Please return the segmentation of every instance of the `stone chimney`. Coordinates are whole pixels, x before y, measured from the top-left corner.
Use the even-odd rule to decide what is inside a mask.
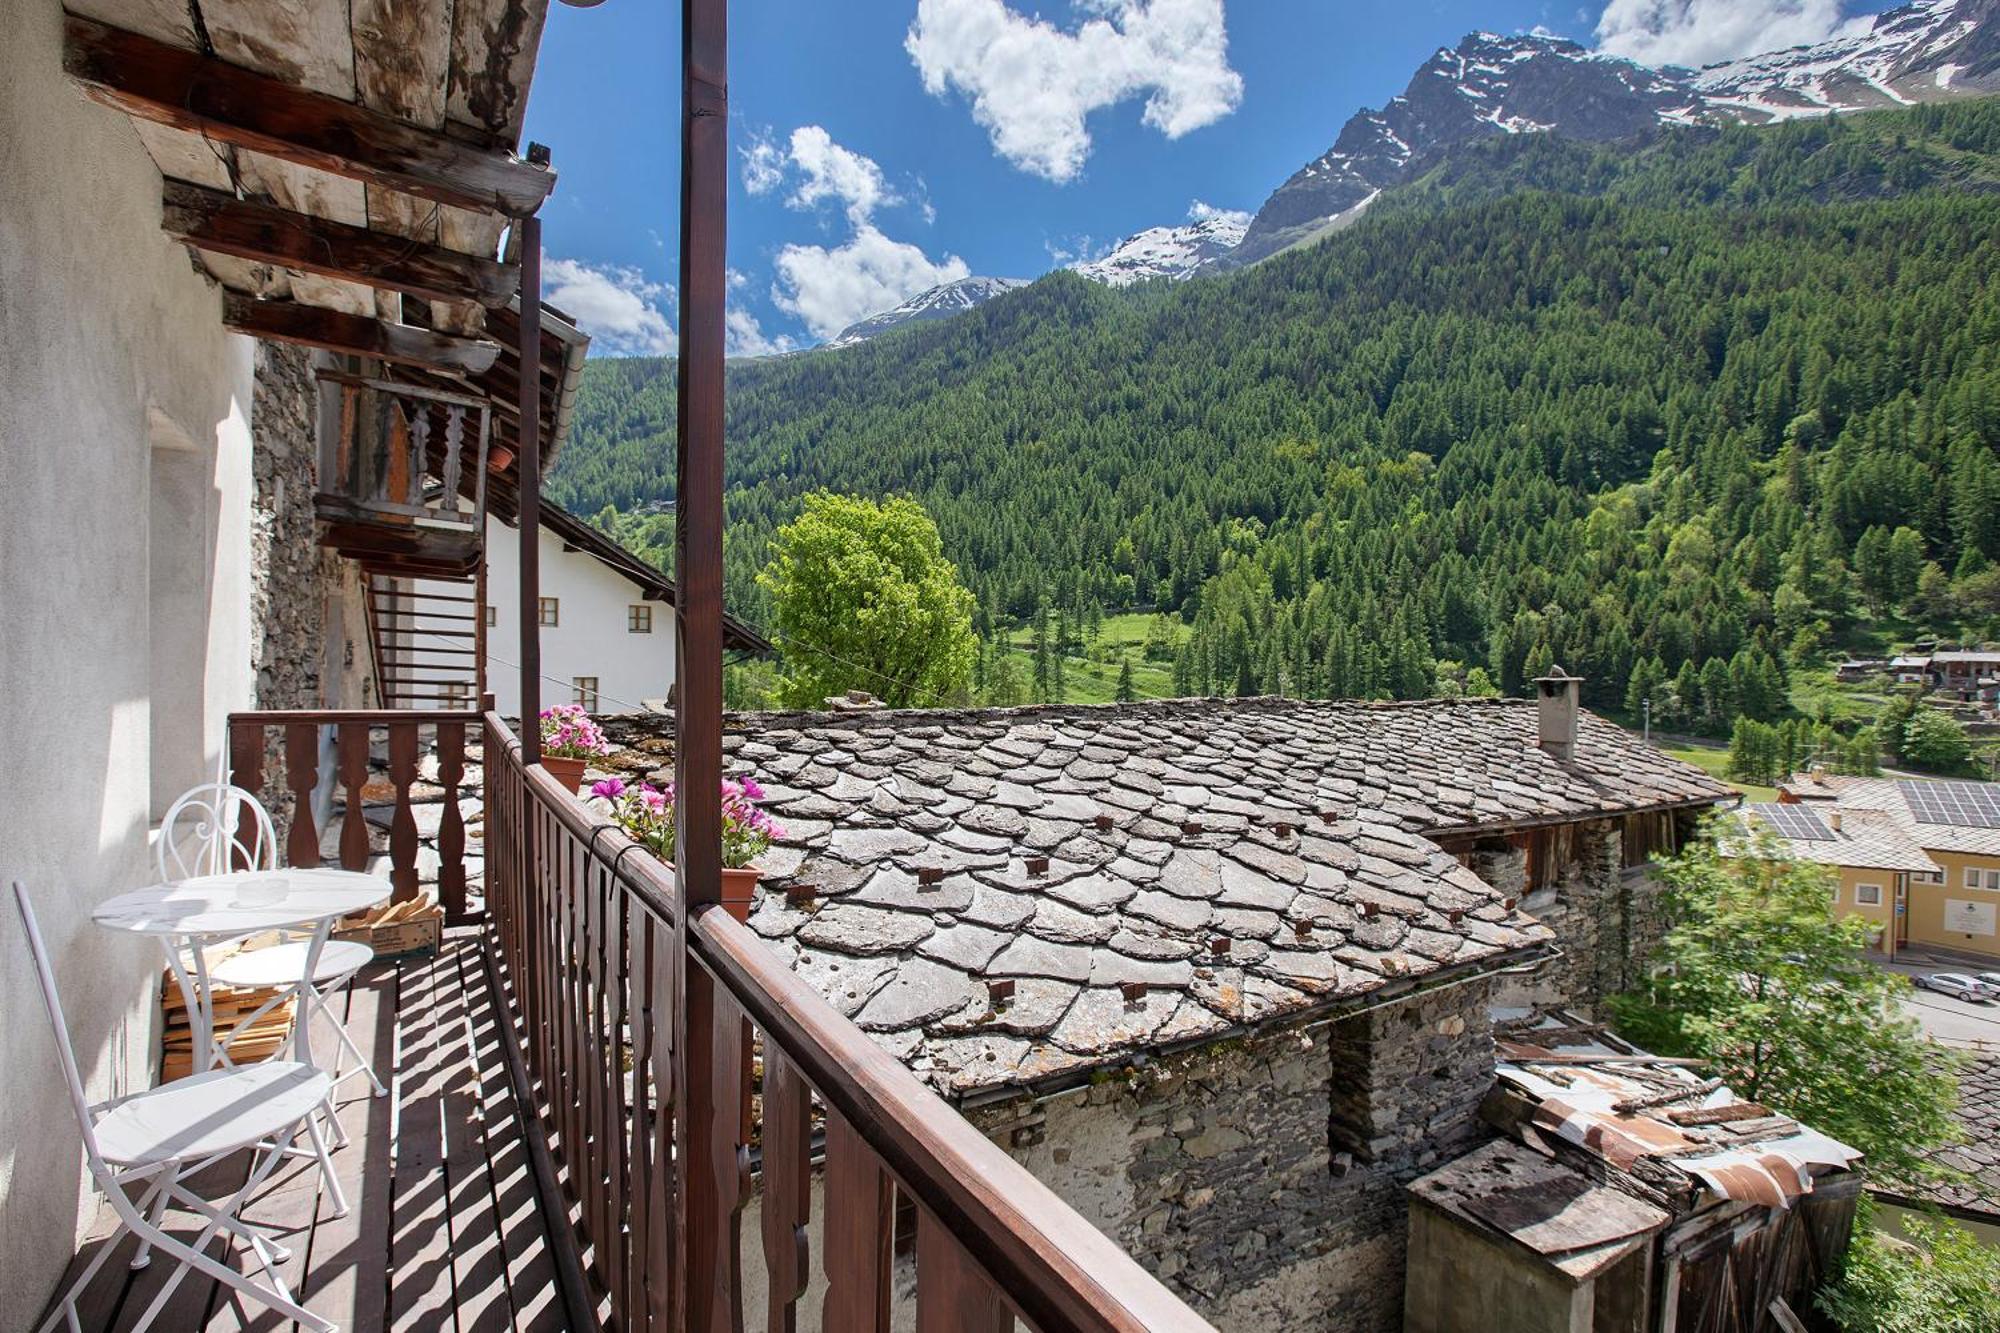
[[[1558,761],[1567,762],[1574,758],[1578,738],[1581,678],[1568,675],[1560,665],[1552,665],[1549,674],[1534,681],[1538,691],[1538,745]]]

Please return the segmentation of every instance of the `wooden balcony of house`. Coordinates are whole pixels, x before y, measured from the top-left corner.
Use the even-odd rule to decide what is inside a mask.
[[[278,801],[287,860],[388,873],[400,899],[434,895],[447,920],[436,951],[376,960],[341,999],[343,1023],[388,1086],[378,1097],[361,1078],[342,1083],[337,1114],[351,1142],[333,1156],[351,1211],[340,1217],[312,1160],[277,1172],[243,1214],[290,1248],[281,1272],[304,1306],[356,1333],[387,1329],[858,1330],[1200,1330],[1208,1325],[837,1012],[721,903],[681,916],[671,870],[599,818],[538,766],[523,765],[520,743],[495,713],[247,713],[231,722],[235,777]],[[121,1250],[100,1272],[79,1310],[84,1329],[132,1329],[174,1271],[168,1262],[131,1270]],[[178,1283],[153,1328],[278,1329],[286,1322],[214,1281],[193,1274]],[[241,1160],[217,1165],[200,1185],[223,1191],[247,1169]],[[169,1214],[168,1230],[193,1234],[199,1218]],[[756,1200],[757,1234],[745,1234],[745,1206]],[[85,1265],[106,1241],[93,1238],[76,1261]]]

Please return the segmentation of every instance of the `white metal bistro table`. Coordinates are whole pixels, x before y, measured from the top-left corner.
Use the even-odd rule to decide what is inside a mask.
[[[204,950],[214,944],[276,929],[312,929],[302,974],[265,1009],[296,993],[301,1002],[293,1036],[297,1059],[311,1066],[310,1031],[313,1005],[318,994],[312,983],[322,950],[339,918],[379,906],[394,893],[390,881],[366,874],[326,868],[268,870],[246,870],[168,882],[125,893],[96,906],[92,919],[102,927],[158,938],[187,1005],[197,1073],[226,1062],[226,1052],[215,1044],[211,990]]]

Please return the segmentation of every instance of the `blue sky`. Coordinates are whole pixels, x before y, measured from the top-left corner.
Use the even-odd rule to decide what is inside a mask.
[[[937,282],[968,274],[1032,278],[1147,226],[1183,222],[1195,206],[1251,211],[1293,171],[1328,148],[1348,115],[1396,95],[1428,54],[1474,30],[1546,30],[1642,59],[1694,63],[1820,38],[1856,15],[1889,7],[1881,0],[1598,0],[1582,6],[1526,0],[1040,0],[735,0],[731,5],[731,334],[735,352],[753,353],[806,345]],[[678,123],[678,5],[671,0],[609,0],[592,10],[553,3],[529,111],[527,136],[552,146],[560,184],[544,211],[548,295],[592,329],[600,354],[673,350]]]

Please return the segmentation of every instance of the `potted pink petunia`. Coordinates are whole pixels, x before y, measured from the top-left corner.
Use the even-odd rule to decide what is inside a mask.
[[[609,753],[611,748],[601,729],[581,705],[557,705],[542,711],[540,717],[543,767],[574,794],[579,791],[588,761]]]
[[[758,803],[766,794],[752,777],[724,781],[721,788],[722,900],[734,916],[745,919],[762,871],[753,863],[784,831]],[[676,807],[672,784],[663,789],[644,783],[630,784],[614,777],[592,784],[587,804],[616,822],[627,834],[663,861],[671,863],[675,857]]]

